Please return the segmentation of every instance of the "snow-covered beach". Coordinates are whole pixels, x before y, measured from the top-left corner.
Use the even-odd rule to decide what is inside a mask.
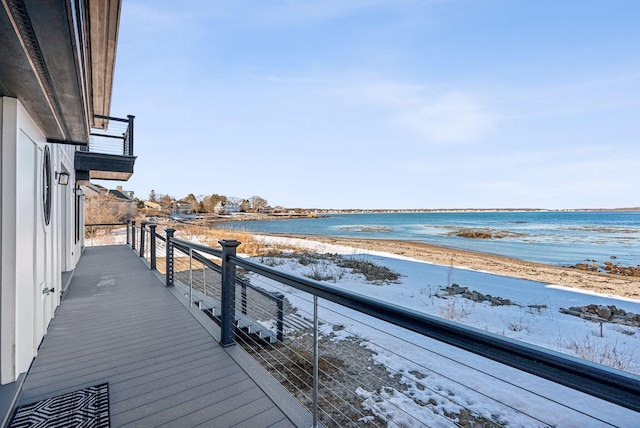
[[[374,239],[289,235],[289,242],[302,242],[307,241],[320,242],[326,245],[335,245],[350,248],[355,248],[362,252],[383,253],[390,254],[396,257],[402,257],[445,266],[451,266],[478,271],[488,272],[498,275],[535,281],[578,290],[588,291],[604,295],[622,297],[640,301],[640,278],[615,275],[581,270],[565,267],[531,262],[498,255],[432,245],[420,242]]]
[[[365,259],[400,273],[400,281],[381,284],[366,283],[360,275],[337,274],[331,284],[337,287],[464,324],[492,333],[617,368],[637,375],[640,371],[640,327],[628,325],[596,322],[562,313],[561,308],[590,305],[611,306],[636,314],[640,313],[640,299],[614,295],[615,290],[604,290],[598,286],[574,288],[548,277],[542,282],[495,273],[490,265],[483,269],[456,250],[441,249],[449,258],[439,264],[422,260],[405,247],[377,241],[356,241],[313,237],[301,238],[274,236],[256,236],[262,242],[294,247],[320,253],[329,253]],[[435,397],[433,390],[421,388],[419,380],[433,356],[425,355],[431,352],[447,357],[435,360],[438,372],[431,380],[467,405],[471,411],[489,420],[500,421],[508,426],[637,426],[640,416],[634,412],[510,369],[435,341],[392,327],[373,324],[361,315],[324,303],[321,318],[329,325],[340,325],[342,333],[326,330],[337,342],[353,337],[364,338],[375,353],[374,359],[392,373],[400,373],[411,378],[411,373],[418,373],[418,377],[408,383],[412,398],[398,406],[411,414],[424,411],[416,402],[432,402],[439,413],[455,412],[456,406]],[[377,415],[397,420],[402,417],[393,406],[377,405],[380,392],[361,389],[360,393],[364,404]],[[445,289],[453,283],[480,293],[508,299],[514,304],[498,305],[446,293]],[[309,276],[309,268],[292,259],[265,260],[280,270],[301,276]],[[305,315],[313,312],[310,301],[295,293],[287,293],[287,298],[296,309]],[[447,426],[440,417],[423,415],[430,425]],[[284,291],[280,286],[263,280],[258,284],[268,289]],[[329,263],[321,268],[328,272],[337,268]],[[390,248],[402,248],[403,255],[391,253]],[[475,390],[491,392],[491,399],[479,394]],[[384,401],[392,402],[400,397],[387,396]],[[481,371],[469,371],[469,367],[482,367]],[[505,383],[504,378],[511,378],[515,385]],[[597,278],[596,284],[612,277]],[[528,263],[522,262],[521,268],[527,271]],[[539,415],[539,421],[530,415]]]

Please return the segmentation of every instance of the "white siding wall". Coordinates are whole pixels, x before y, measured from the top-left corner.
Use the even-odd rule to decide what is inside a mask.
[[[0,98],[0,138],[1,142],[0,159],[2,163],[0,209],[1,238],[0,257],[2,268],[0,279],[0,382],[4,384],[15,381],[19,374],[28,370],[55,310],[60,301],[61,272],[73,269],[79,258],[82,241],[75,243],[75,206],[73,158],[73,146],[48,145],[45,137],[20,103],[15,98]],[[52,211],[50,225],[45,224],[43,205],[43,166],[44,152],[47,145],[51,153]],[[71,175],[68,186],[58,185],[55,179],[55,171],[68,171]],[[46,295],[43,290],[52,288],[56,291]]]

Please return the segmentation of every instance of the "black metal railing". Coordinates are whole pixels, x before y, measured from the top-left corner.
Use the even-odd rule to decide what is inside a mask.
[[[148,260],[151,269],[157,269],[156,241],[161,239],[165,244],[165,282],[167,286],[173,286],[178,273],[176,258],[180,253],[188,261],[188,265],[179,270],[186,275],[183,282],[189,286],[189,303],[191,307],[194,303],[193,290],[196,283],[196,291],[200,292],[204,298],[216,298],[220,303],[220,308],[234,308],[234,313],[232,317],[223,309],[223,315],[218,317],[213,312],[212,315],[224,320],[223,325],[228,333],[223,344],[230,345],[234,343],[232,331],[237,323],[235,311],[242,315],[250,317],[252,305],[250,300],[258,300],[271,302],[276,320],[276,325],[274,333],[275,340],[279,341],[283,339],[284,326],[283,317],[283,304],[284,296],[279,293],[269,293],[234,275],[228,276],[223,275],[223,268],[204,255],[209,255],[221,259],[223,252],[210,247],[175,238],[172,234],[176,231],[170,228],[166,230],[166,238],[156,234],[156,224],[152,224],[142,221],[139,228],[135,226],[135,222],[131,222],[131,245],[139,256]],[[220,281],[215,282],[216,287],[209,287],[214,281],[206,282],[205,269],[219,277],[226,278],[235,278],[232,285],[226,287],[233,287],[234,293],[230,295]],[[194,261],[202,271],[202,280],[194,282]],[[236,299],[236,287],[239,292],[239,299]],[[212,293],[207,292],[210,288],[215,288]],[[136,240],[139,246],[136,249]],[[255,297],[250,299],[250,294]]]
[[[99,115],[94,116],[104,127],[91,129],[87,151],[95,153],[100,153],[127,156],[133,156],[134,132],[134,120],[135,116],[129,114],[126,119]]]
[[[125,244],[130,245],[130,222],[124,223],[93,223],[85,224],[85,237],[84,246],[90,246]],[[122,229],[126,227],[126,233],[120,233],[125,231]]]
[[[144,223],[140,230],[140,245],[155,246],[155,239],[164,241],[166,248],[165,286],[173,286],[175,280],[176,252],[190,255],[190,260],[196,260],[220,275],[221,299],[220,317],[221,331],[221,345],[228,346],[234,345],[236,334],[236,288],[239,283],[243,287],[252,285],[238,278],[235,269],[239,268],[288,287],[311,294],[316,305],[319,298],[425,336],[562,385],[634,411],[640,411],[640,377],[623,371],[603,366],[533,345],[511,339],[389,303],[313,280],[296,276],[237,256],[235,251],[241,242],[233,240],[220,240],[221,250],[175,238],[173,228],[166,229],[166,238],[156,234],[154,225],[147,242],[144,237]],[[132,221],[131,246],[135,249],[136,226]],[[245,308],[249,304],[241,292],[240,308]],[[202,254],[213,256],[220,260],[220,266],[214,263]],[[152,270],[156,264],[154,251],[150,252]],[[278,330],[279,340],[282,340],[282,322],[280,318]],[[317,336],[318,323],[317,314],[314,323]],[[317,361],[316,357],[314,374],[317,378]],[[282,297],[270,295],[276,300],[282,300]],[[317,389],[318,379],[313,379]],[[278,310],[283,313],[281,305]],[[144,252],[143,246],[139,254]]]

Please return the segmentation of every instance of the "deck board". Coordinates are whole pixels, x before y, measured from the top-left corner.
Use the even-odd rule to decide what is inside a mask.
[[[25,381],[19,405],[25,404],[104,382],[109,382],[111,426],[194,426],[200,424],[220,426],[296,426],[290,417],[269,397],[248,374],[254,371],[243,369],[233,357],[212,338],[211,334],[157,277],[127,246],[107,246],[86,248]]]

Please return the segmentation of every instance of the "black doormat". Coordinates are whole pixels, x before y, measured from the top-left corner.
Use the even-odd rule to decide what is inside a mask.
[[[14,413],[10,428],[46,428],[61,427],[106,428],[110,427],[109,414],[109,398],[108,383],[101,384],[18,407]]]

